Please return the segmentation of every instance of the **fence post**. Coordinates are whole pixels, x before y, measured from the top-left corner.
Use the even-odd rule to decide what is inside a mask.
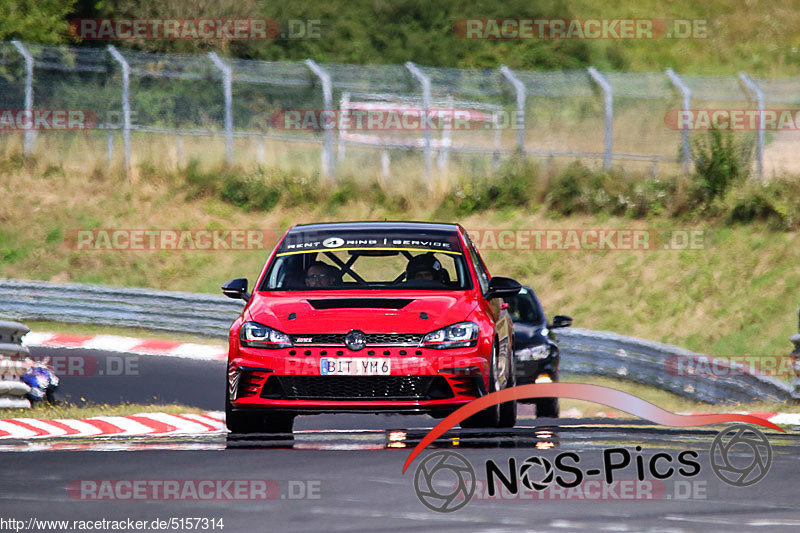
[[[514,88],[516,93],[517,113],[517,141],[518,149],[524,153],[525,133],[525,109],[527,92],[525,86],[514,74],[507,66],[501,66],[500,70],[502,74]]]
[[[337,159],[340,164],[345,160],[346,152],[346,146],[344,136],[343,134],[347,133],[347,121],[346,119],[349,115],[349,110],[350,92],[343,92],[341,97],[339,106],[338,135]]]
[[[680,90],[682,97],[682,109],[687,117],[690,112],[690,108],[691,90],[679,77],[672,68],[667,68],[666,73],[673,85]],[[691,161],[691,157],[689,141],[689,132],[688,125],[685,121],[682,130],[683,167],[684,174],[688,174],[690,169]]]
[[[107,157],[109,168],[111,167],[113,159],[114,141],[113,137],[113,133],[111,129],[106,129],[107,139]]]
[[[443,115],[438,115],[442,120],[441,146],[439,152],[437,160],[437,165],[440,172],[446,171],[448,166],[449,152],[452,142],[452,131],[454,115],[454,104],[452,95],[447,94],[446,103],[446,109]]]
[[[311,59],[306,59],[305,63],[310,70],[318,77],[322,85],[324,110],[328,116],[333,116],[332,91],[332,85],[330,75]],[[324,146],[322,152],[322,174],[327,181],[334,176],[333,143],[334,139],[332,127],[329,123],[325,128],[324,137],[325,135]]]
[[[409,61],[404,64],[409,71],[420,83],[422,88],[424,131],[425,170],[426,179],[430,185],[431,178],[432,158],[432,152],[431,133],[428,119],[431,106],[431,87],[430,80],[413,62]]]
[[[24,104],[26,112],[31,119],[31,124],[33,123],[32,119],[33,99],[33,82],[34,60],[32,56],[20,41],[14,39],[12,43],[23,57],[25,61],[26,78],[25,83],[25,89]],[[30,154],[33,150],[36,137],[36,132],[34,128],[29,128],[25,130],[24,139],[24,154]]]
[[[233,128],[232,105],[232,69],[220,59],[215,52],[209,52],[209,57],[215,65],[221,72],[223,76],[224,106],[224,123],[226,138],[226,160],[229,165],[233,163]]]
[[[765,122],[764,109],[764,97],[763,92],[756,82],[745,73],[741,71],[739,78],[747,88],[755,94],[759,113],[759,125],[757,135],[756,157],[757,161],[757,174],[760,181],[763,177],[763,159],[764,137]]]
[[[122,69],[122,99],[123,121],[124,155],[126,175],[130,176],[131,158],[130,139],[131,121],[130,114],[129,85],[130,69],[129,65],[125,59],[113,45],[109,45],[108,50],[111,55],[120,65]]]
[[[611,165],[612,147],[612,131],[613,109],[613,93],[610,85],[600,72],[593,67],[589,67],[588,72],[593,79],[602,89],[604,93],[605,109],[605,145],[603,163],[604,169],[609,169]]]

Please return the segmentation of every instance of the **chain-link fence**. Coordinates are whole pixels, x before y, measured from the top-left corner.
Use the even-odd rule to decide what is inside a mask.
[[[359,65],[256,61],[204,55],[155,54],[104,48],[35,45],[13,42],[0,45],[0,137],[7,146],[17,142],[28,152],[55,155],[63,165],[73,159],[82,164],[121,165],[128,170],[143,164],[184,165],[190,160],[305,168],[329,177],[349,172],[384,179],[420,175],[429,179],[441,172],[488,172],[516,149],[549,162],[579,159],[591,164],[650,170],[653,174],[686,172],[691,169],[691,137],[704,134],[690,126],[676,126],[681,110],[713,110],[800,109],[800,79],[766,80],[740,76],[677,75],[674,71],[642,73],[601,73],[594,69],[551,72],[436,68],[413,65]],[[800,154],[793,148],[795,128],[763,128],[743,128],[742,136],[753,143],[757,176],[781,171],[800,172]],[[12,116],[20,110],[82,110],[97,118],[89,128],[21,127]],[[407,113],[411,108],[432,119],[390,126],[390,114]],[[374,124],[347,122],[357,114],[382,113]]]

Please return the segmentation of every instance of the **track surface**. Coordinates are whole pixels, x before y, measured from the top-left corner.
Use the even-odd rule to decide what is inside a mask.
[[[426,417],[354,415],[299,417],[293,441],[227,439],[220,437],[137,441],[143,449],[130,452],[58,451],[0,454],[0,517],[79,520],[120,519],[148,520],[187,517],[223,518],[226,531],[585,531],[800,531],[797,481],[800,477],[800,439],[796,430],[784,435],[769,433],[774,460],[768,476],[754,487],[734,488],[720,482],[710,468],[708,449],[719,428],[674,429],[642,423],[601,420],[565,420],[556,428],[527,419],[512,431],[498,434],[455,430],[433,448],[422,453],[404,476],[401,469],[411,449],[435,421]],[[688,499],[677,499],[675,478],[665,481],[667,495],[658,500],[491,501],[475,499],[458,511],[446,514],[429,511],[417,498],[413,486],[414,470],[426,456],[439,449],[453,449],[471,461],[479,479],[484,479],[487,458],[505,466],[511,456],[521,463],[534,454],[552,459],[562,451],[577,452],[582,465],[599,466],[603,449],[622,446],[632,452],[638,444],[646,463],[654,453],[698,450],[701,473],[690,481],[699,482],[705,492]],[[223,364],[139,356],[139,375],[122,377],[75,377],[62,380],[62,393],[74,398],[82,396],[92,401],[148,401],[154,397],[218,410],[221,406]],[[71,481],[90,479],[268,479],[277,481],[282,495],[270,501],[83,501],[72,499],[65,488]],[[292,499],[290,486],[318,487],[318,498]],[[620,479],[635,479],[634,465],[619,472]],[[118,442],[106,439],[106,446],[130,447],[131,441]],[[3,442],[0,451],[13,449],[27,443]],[[99,359],[113,354],[82,352]],[[405,448],[388,448],[393,443]]]

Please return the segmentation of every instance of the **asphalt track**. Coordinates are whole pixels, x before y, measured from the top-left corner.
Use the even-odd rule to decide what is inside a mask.
[[[223,519],[224,531],[722,531],[800,531],[800,503],[796,481],[800,476],[800,440],[797,429],[781,434],[768,432],[773,454],[772,465],[766,477],[754,486],[739,488],[720,482],[709,466],[709,448],[719,428],[672,429],[641,422],[617,422],[606,419],[563,419],[558,426],[524,418],[513,431],[486,433],[479,430],[454,430],[419,456],[404,475],[401,469],[411,450],[435,421],[427,417],[409,416],[340,415],[299,417],[292,440],[214,436],[181,439],[103,440],[104,451],[55,451],[15,452],[30,443],[3,441],[0,446],[0,517],[20,519],[99,520],[146,520],[195,517]],[[457,451],[472,463],[478,479],[485,479],[485,464],[490,458],[506,470],[510,456],[521,464],[532,455],[552,460],[561,452],[576,452],[585,468],[601,465],[603,450],[619,447],[638,453],[646,465],[656,452],[675,455],[685,450],[697,450],[700,473],[692,477],[675,476],[664,481],[660,490],[637,497],[620,489],[596,498],[588,492],[558,493],[550,501],[528,497],[496,501],[477,495],[464,507],[448,514],[431,511],[420,502],[414,490],[415,469],[431,454],[443,450]],[[138,374],[125,376],[80,376],[63,378],[62,391],[67,397],[103,402],[173,400],[210,409],[222,408],[223,364],[138,355]],[[77,480],[143,480],[267,479],[276,481],[280,491],[270,500],[155,501],[149,500],[84,501],[66,488]],[[617,472],[618,480],[632,481],[636,476],[635,461]],[[80,352],[100,359],[120,354]],[[746,452],[734,450],[734,462],[748,458]]]

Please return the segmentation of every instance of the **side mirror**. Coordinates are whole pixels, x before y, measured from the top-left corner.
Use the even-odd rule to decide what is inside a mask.
[[[234,299],[241,299],[247,302],[252,295],[247,292],[248,286],[248,280],[245,278],[239,278],[228,281],[221,287],[222,293],[228,297]]]
[[[563,315],[556,315],[553,319],[553,323],[548,328],[552,329],[568,327],[572,326],[573,320],[571,317]]]
[[[486,293],[485,297],[488,301],[494,298],[503,298],[516,295],[522,288],[521,284],[515,280],[507,277],[495,276],[490,279],[487,293]]]

